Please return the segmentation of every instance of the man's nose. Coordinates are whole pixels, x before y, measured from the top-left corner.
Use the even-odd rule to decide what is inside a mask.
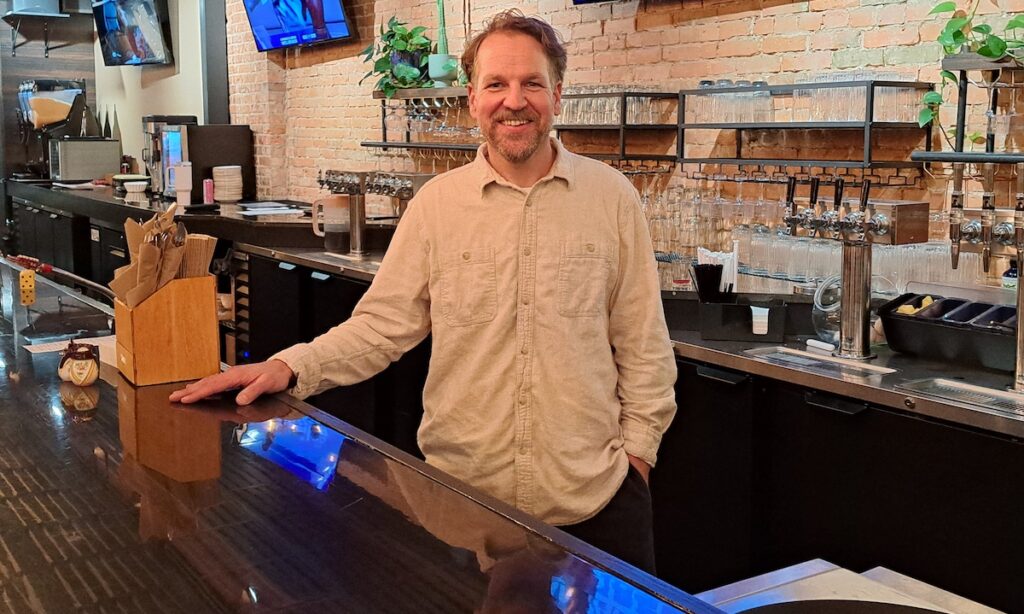
[[[516,110],[524,108],[526,105],[526,101],[523,90],[519,85],[514,84],[509,87],[504,100],[503,103],[506,108]]]

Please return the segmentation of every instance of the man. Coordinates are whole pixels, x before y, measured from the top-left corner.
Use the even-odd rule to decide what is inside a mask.
[[[288,348],[265,363],[234,368],[191,385],[171,397],[188,403],[220,391],[243,386],[236,402],[248,404],[260,394],[287,389],[300,398],[336,385],[351,384],[373,376],[432,332],[432,353],[418,440],[426,461],[509,503],[649,571],[653,571],[650,496],[645,483],[663,433],[674,415],[675,364],[663,315],[653,250],[634,187],[619,173],[597,161],[571,154],[549,135],[560,105],[566,54],[551,26],[510,10],[500,14],[469,45],[462,59],[469,84],[469,108],[486,139],[473,163],[435,178],[421,189],[398,228],[374,282],[349,320],[312,342]]]

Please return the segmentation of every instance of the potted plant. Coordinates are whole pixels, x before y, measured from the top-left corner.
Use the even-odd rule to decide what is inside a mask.
[[[959,65],[966,69],[974,67],[989,71],[982,74],[998,80],[998,72],[991,72],[1000,68],[1011,68],[1020,66],[1024,51],[1024,40],[1016,35],[1024,26],[1024,15],[1017,15],[1011,18],[1004,28],[1002,36],[995,34],[991,25],[974,22],[980,0],[970,0],[967,10],[959,9],[955,1],[944,1],[935,6],[929,14],[952,14],[937,38],[946,58],[957,58]],[[945,89],[948,84],[958,85],[958,78],[954,73],[944,68],[941,72],[941,90],[926,93],[922,101],[923,105],[919,113],[919,125],[923,127],[931,121],[939,122],[939,109],[945,98]],[[967,136],[972,143],[984,143],[986,137],[976,133]],[[949,134],[942,132],[948,142]]]
[[[446,31],[445,11],[444,0],[437,0],[438,22],[438,41],[436,51],[428,57],[428,66],[429,76],[433,81],[433,87],[451,87],[453,83],[458,77],[458,59],[449,53],[448,43]]]
[[[410,28],[392,16],[386,26],[381,25],[379,39],[371,43],[362,53],[365,62],[373,61],[373,68],[360,80],[360,84],[371,76],[381,75],[374,88],[383,92],[389,99],[399,89],[425,87],[430,84],[427,74],[428,57],[432,46],[431,40],[424,35],[426,28],[421,26]]]

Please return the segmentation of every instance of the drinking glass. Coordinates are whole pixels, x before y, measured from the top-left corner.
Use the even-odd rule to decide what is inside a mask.
[[[808,281],[808,269],[810,254],[810,247],[811,241],[806,237],[798,236],[791,239],[789,259],[789,265],[787,271],[787,279],[796,283],[804,283]]]
[[[712,97],[712,113],[713,117],[712,122],[717,123],[731,123],[734,121],[733,106],[733,93],[717,92]],[[721,90],[733,87],[733,82],[729,79],[720,79],[715,82],[715,89]]]

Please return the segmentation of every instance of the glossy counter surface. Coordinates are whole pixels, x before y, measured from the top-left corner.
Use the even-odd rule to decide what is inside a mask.
[[[280,395],[240,409],[227,399],[188,407],[168,403],[167,395],[177,384],[135,388],[104,364],[99,382],[81,389],[57,378],[58,353],[29,353],[23,345],[109,332],[109,313],[39,278],[37,301],[27,308],[19,304],[16,269],[0,263],[3,317],[0,328],[0,576],[7,610],[43,612],[92,611],[200,612],[262,611],[385,612],[557,611],[658,612],[666,611],[719,612],[712,607],[473,490],[446,475],[302,403]]]
[[[236,205],[221,205],[219,210],[211,212],[187,213],[182,216],[190,232],[210,234],[224,240],[237,241],[260,245],[292,246],[300,248],[321,248],[324,239],[313,234],[308,203],[281,201],[299,207],[294,214],[253,216],[242,215],[243,209]],[[47,183],[7,180],[5,185],[8,196],[75,215],[85,216],[118,230],[127,218],[140,220],[147,219],[157,212],[166,210],[170,203],[158,197],[116,194],[112,188],[77,190],[52,187]],[[367,223],[367,240],[370,245],[385,247],[396,223],[392,219]]]

